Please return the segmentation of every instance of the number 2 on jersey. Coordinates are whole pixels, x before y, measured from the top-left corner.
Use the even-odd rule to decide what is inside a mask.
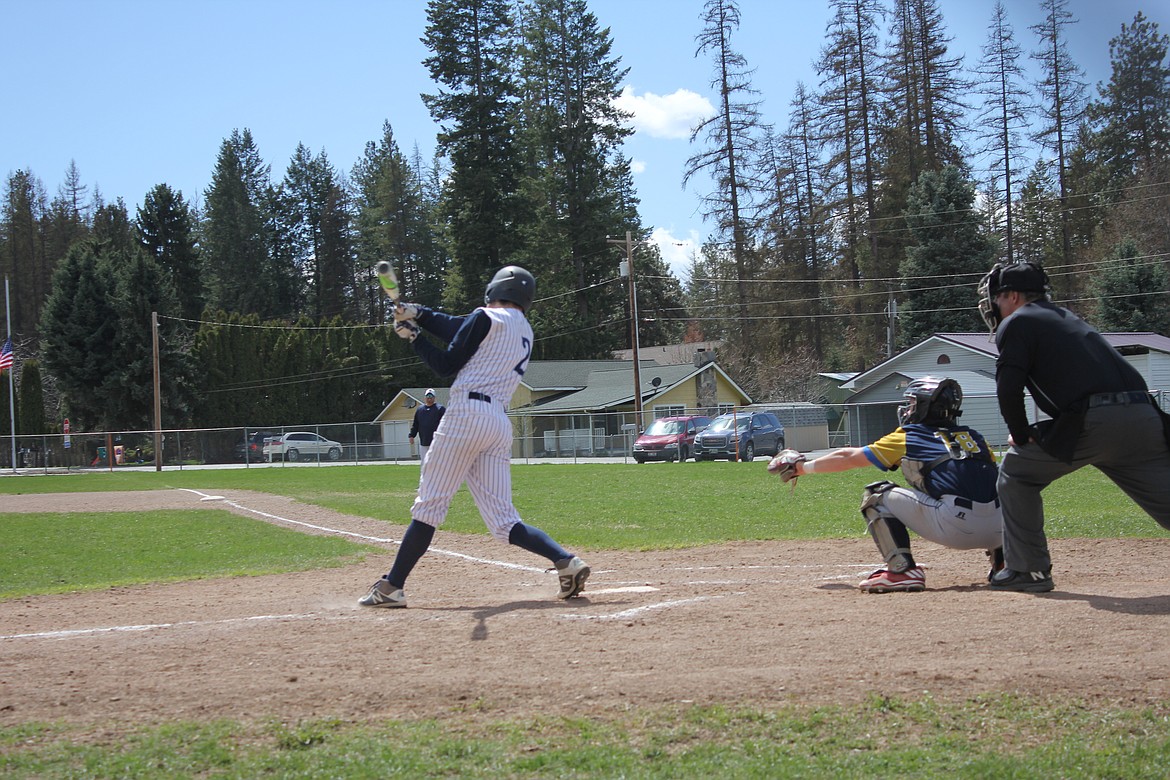
[[[514,366],[513,370],[521,376],[523,376],[531,356],[531,351],[532,345],[530,340],[526,337],[522,337],[522,346],[525,353],[523,358]]]

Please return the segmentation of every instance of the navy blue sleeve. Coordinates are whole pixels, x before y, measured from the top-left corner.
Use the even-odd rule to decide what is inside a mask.
[[[416,338],[412,343],[415,352],[435,373],[442,377],[454,376],[470,360],[490,330],[492,322],[489,316],[481,309],[464,318],[451,318],[462,320],[462,324],[456,332],[445,350],[441,350],[428,340],[423,338]],[[438,316],[449,317],[449,315],[439,315],[433,312],[431,317]]]
[[[468,317],[452,315],[436,311],[427,307],[419,306],[419,314],[416,321],[426,331],[438,337],[444,342],[449,343],[453,341],[458,331],[464,324]]]

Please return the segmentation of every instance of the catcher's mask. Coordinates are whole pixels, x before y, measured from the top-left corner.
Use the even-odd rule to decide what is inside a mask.
[[[961,414],[962,390],[958,382],[951,378],[941,378],[928,376],[911,381],[903,394],[907,401],[898,407],[899,418],[901,424],[923,423],[947,426],[952,425]]]
[[[978,289],[980,314],[993,336],[1002,319],[996,298],[1002,292],[1015,291],[1042,294],[1047,301],[1051,289],[1048,276],[1040,265],[1030,262],[1019,262],[1010,264],[997,263],[980,281]]]
[[[511,302],[517,305],[526,312],[530,309],[534,299],[536,282],[532,274],[522,267],[511,265],[500,269],[496,273],[486,289],[484,299],[485,304],[498,300]]]

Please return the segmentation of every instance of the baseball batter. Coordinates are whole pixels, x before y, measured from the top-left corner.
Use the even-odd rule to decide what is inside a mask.
[[[560,587],[558,598],[567,599],[579,594],[592,570],[578,557],[567,552],[541,529],[523,523],[511,500],[510,462],[513,430],[506,408],[525,371],[532,353],[533,331],[525,315],[534,300],[535,279],[526,269],[510,265],[497,272],[485,290],[485,305],[463,317],[448,315],[414,303],[399,303],[395,310],[395,333],[410,341],[416,353],[440,376],[455,375],[446,412],[436,432],[421,477],[418,495],[411,510],[412,520],[405,533],[391,571],[376,582],[358,603],[376,607],[406,607],[404,588],[407,577],[429,547],[437,527],[444,522],[453,495],[465,481],[483,519],[493,537],[546,558],[556,566]],[[447,343],[445,351],[419,335],[423,329]]]
[[[911,488],[905,488],[884,480],[866,485],[861,508],[870,533],[886,563],[858,586],[865,593],[925,590],[925,572],[915,561],[910,548],[909,528],[930,541],[956,549],[984,549],[992,562],[989,578],[1003,566],[1001,510],[997,496],[997,469],[994,456],[981,433],[956,422],[961,413],[962,391],[958,382],[950,378],[923,377],[910,382],[903,395],[908,401],[898,408],[901,427],[863,448],[842,448],[810,461],[794,450],[784,450],[769,463],[768,470],[789,481],[805,474],[838,472],[872,465],[886,472],[900,468]]]

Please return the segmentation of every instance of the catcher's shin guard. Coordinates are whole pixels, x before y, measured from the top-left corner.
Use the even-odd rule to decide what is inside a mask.
[[[866,486],[860,510],[867,523],[868,531],[875,542],[890,572],[902,574],[915,566],[910,548],[909,534],[903,523],[886,511],[881,505],[884,494],[897,485],[887,481],[878,481]]]

